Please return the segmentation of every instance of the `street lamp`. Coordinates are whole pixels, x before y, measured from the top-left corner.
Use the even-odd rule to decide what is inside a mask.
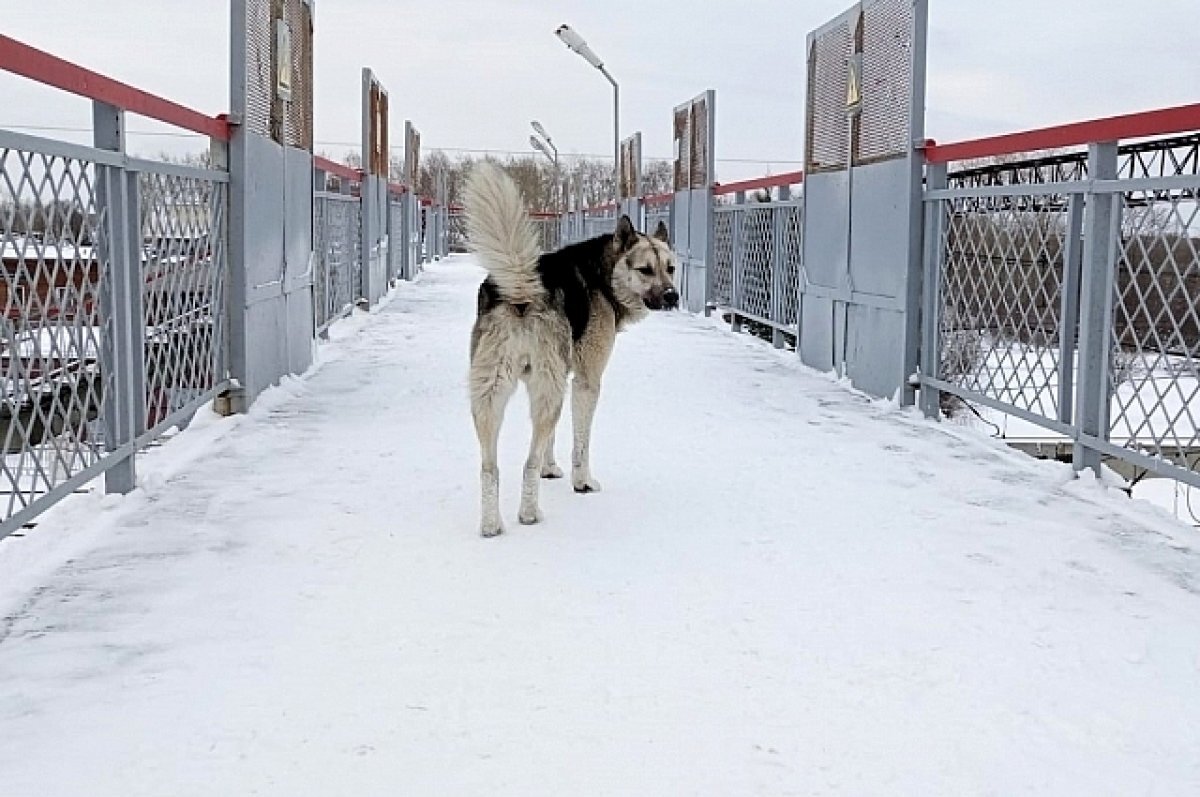
[[[619,100],[619,85],[605,67],[603,62],[590,48],[582,37],[567,25],[563,23],[555,32],[556,36],[572,51],[579,55],[593,67],[599,70],[614,88],[614,198],[619,198],[620,166]]]
[[[556,210],[558,209],[557,195],[559,191],[560,176],[558,158],[558,151],[550,136],[544,128],[538,121],[534,120],[531,125],[536,134],[529,137],[529,141],[532,147],[547,157],[553,164],[554,191]]]

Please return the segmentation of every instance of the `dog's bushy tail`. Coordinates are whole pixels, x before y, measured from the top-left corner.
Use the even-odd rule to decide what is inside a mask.
[[[540,248],[517,187],[510,177],[497,166],[486,161],[474,165],[467,181],[465,196],[468,236],[471,248],[488,271],[502,298],[509,303],[526,304],[544,296],[545,289],[537,271]]]

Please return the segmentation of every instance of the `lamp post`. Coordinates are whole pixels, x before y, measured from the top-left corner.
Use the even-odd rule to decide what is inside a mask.
[[[537,121],[535,120],[530,123],[536,134],[529,137],[529,141],[532,147],[547,157],[553,163],[554,187],[554,195],[556,200],[559,192],[560,177],[558,157],[558,151],[546,129]],[[556,205],[561,204],[557,201]]]
[[[619,85],[605,67],[603,61],[590,48],[582,37],[567,25],[563,23],[555,32],[556,36],[572,51],[576,53],[602,74],[613,87],[614,107],[614,181],[613,186],[614,200],[619,200],[620,162],[619,103]]]

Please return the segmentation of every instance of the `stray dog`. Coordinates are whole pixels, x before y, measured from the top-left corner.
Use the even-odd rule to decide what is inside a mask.
[[[554,436],[566,393],[568,376],[573,374],[572,407],[573,428],[572,485],[579,494],[601,489],[589,470],[590,433],[603,373],[619,331],[654,310],[675,308],[680,298],[672,280],[677,265],[662,222],[652,237],[637,232],[627,216],[620,217],[615,232],[542,254],[516,185],[499,167],[485,162],[474,166],[465,191],[468,239],[489,275],[478,290],[476,321],[471,335],[469,384],[472,414],[481,449],[482,535],[488,537],[503,533],[498,504],[499,476],[496,448],[505,408],[519,381],[525,382],[530,398],[533,434],[524,469],[518,520],[525,525],[541,520],[538,498],[539,478],[560,478],[563,474],[554,460]]]

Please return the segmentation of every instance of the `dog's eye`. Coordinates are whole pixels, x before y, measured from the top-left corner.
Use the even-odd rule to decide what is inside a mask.
[[[667,269],[668,274],[674,274],[676,270],[674,266],[668,266]]]
[[[648,266],[645,266],[638,268],[638,271],[643,274],[649,276],[653,275],[653,268]]]

